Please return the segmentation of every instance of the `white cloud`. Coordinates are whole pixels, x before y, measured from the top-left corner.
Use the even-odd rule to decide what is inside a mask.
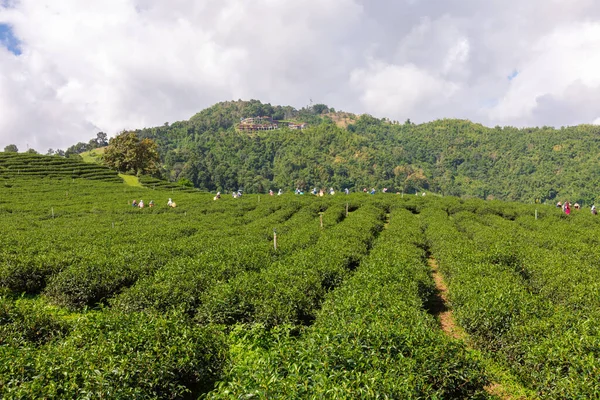
[[[0,23],[10,24],[21,43],[22,54],[17,57],[0,46],[0,148],[11,142],[24,149],[27,144],[41,151],[91,139],[100,129],[112,135],[123,129],[157,125],[187,118],[206,107],[223,100],[256,98],[276,104],[306,105],[310,98],[340,109],[402,120],[424,121],[444,117],[469,118],[486,124],[533,125],[563,125],[596,121],[600,82],[600,6],[593,0],[533,0],[525,2],[514,0],[432,0],[427,2],[411,0],[258,0],[251,2],[239,0],[88,0],[20,0],[0,5]],[[506,78],[516,69],[520,73],[513,80]]]
[[[380,116],[392,116],[400,118],[422,119],[424,115],[435,111],[438,107],[442,106],[450,100],[460,87],[456,84],[445,80],[440,77],[432,75],[412,64],[400,65],[392,65],[377,61],[372,61],[367,68],[354,70],[349,81],[359,90],[361,101],[367,112]]]
[[[583,23],[559,28],[538,40],[531,48],[530,54],[519,68],[519,75],[511,81],[510,86],[499,104],[490,111],[490,118],[505,123],[516,120],[531,124],[539,122],[539,111],[546,106],[545,101],[551,98],[567,102],[560,107],[566,112],[569,104],[584,107],[594,106],[584,102],[589,100],[590,90],[600,95],[600,40],[600,23]],[[565,122],[570,122],[570,117],[565,114]],[[588,121],[576,120],[571,123],[582,123]],[[553,120],[555,116],[548,114]],[[553,110],[560,113],[560,109]]]

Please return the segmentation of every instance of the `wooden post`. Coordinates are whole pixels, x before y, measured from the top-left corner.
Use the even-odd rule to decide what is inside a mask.
[[[323,213],[320,213],[320,227],[323,228]]]
[[[346,217],[348,217],[348,210],[349,206],[348,205],[348,201],[346,204],[346,215],[345,213]]]
[[[114,230],[114,226],[115,226],[113,221],[112,223],[112,227]]]
[[[54,218],[54,214],[53,207],[51,209],[52,218]]]
[[[274,250],[277,250],[277,234],[275,228],[274,231]]]
[[[539,219],[538,218],[538,211],[539,210],[535,209],[535,220]]]

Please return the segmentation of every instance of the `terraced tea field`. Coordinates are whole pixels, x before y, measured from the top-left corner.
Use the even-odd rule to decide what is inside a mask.
[[[600,392],[600,317],[599,218],[580,210],[567,217],[554,207],[536,206],[451,198],[357,194],[320,197],[248,195],[235,199],[227,195],[214,202],[211,194],[157,187],[134,187],[113,181],[8,174],[0,180],[0,369],[0,398],[439,398],[596,398]],[[454,336],[442,329],[440,315],[444,309],[462,334]],[[447,287],[443,302],[431,272],[432,259]],[[155,207],[142,209],[130,206],[133,199],[154,200]],[[177,203],[177,208],[166,207],[170,197]]]

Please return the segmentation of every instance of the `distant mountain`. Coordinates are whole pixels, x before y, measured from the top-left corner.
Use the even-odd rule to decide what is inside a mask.
[[[512,127],[489,128],[466,120],[445,119],[417,125],[408,121],[400,123],[370,116],[336,112],[327,106],[320,104],[298,110],[288,106],[273,106],[253,100],[219,103],[196,114],[190,120],[135,131],[141,136],[155,139],[159,146],[164,169],[162,174],[168,180],[189,179],[197,188],[224,191],[242,189],[248,192],[263,192],[273,189],[293,190],[297,187],[306,190],[313,187],[360,190],[366,187],[409,193],[428,191],[449,195],[530,202],[565,200],[589,204],[597,201],[600,184],[600,126],[586,125],[556,129],[551,127],[519,129]],[[278,129],[246,132],[237,128],[242,118],[265,116],[277,122]],[[289,129],[288,123],[308,123],[308,128],[301,130]]]

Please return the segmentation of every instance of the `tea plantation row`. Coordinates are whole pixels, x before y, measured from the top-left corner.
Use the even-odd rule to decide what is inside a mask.
[[[0,398],[488,398],[493,378],[486,367],[492,361],[540,398],[593,398],[599,389],[597,374],[600,336],[596,329],[600,311],[598,294],[598,220],[583,211],[565,218],[556,208],[541,207],[535,220],[533,206],[450,198],[359,194],[319,197],[303,195],[224,197],[214,202],[210,194],[132,187],[114,183],[22,177],[10,178],[0,191],[0,338]],[[449,338],[440,328],[437,314],[427,306],[437,294],[426,260],[435,256],[448,283],[450,299],[457,321],[471,336],[467,342]],[[130,206],[133,199],[154,200],[156,207],[140,209]],[[177,208],[166,207],[168,197],[176,201]]]

